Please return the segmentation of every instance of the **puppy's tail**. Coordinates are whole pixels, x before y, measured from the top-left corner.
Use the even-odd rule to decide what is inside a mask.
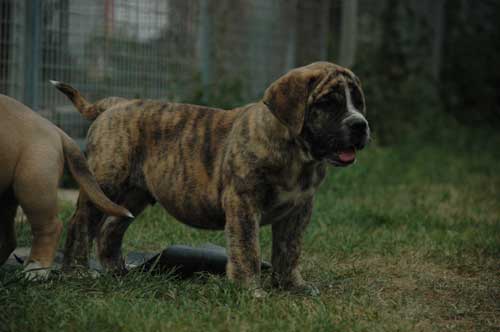
[[[85,99],[80,93],[80,92],[68,84],[63,82],[58,81],[50,80],[50,83],[56,87],[60,91],[68,97],[80,113],[87,119],[92,121],[103,111],[98,107],[94,104],[92,104]]]
[[[63,131],[59,129],[61,137],[65,159],[69,166],[69,170],[79,185],[81,189],[89,198],[96,207],[106,214],[112,216],[133,218],[133,216],[127,209],[112,202],[103,192],[89,168],[88,164],[78,145],[67,135]]]

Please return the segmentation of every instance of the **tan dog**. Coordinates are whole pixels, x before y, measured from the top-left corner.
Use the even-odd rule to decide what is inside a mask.
[[[129,100],[111,97],[90,105],[77,90],[64,83],[52,82],[55,86],[70,98],[80,112],[88,119],[94,121],[88,133],[88,159],[98,181],[107,195],[128,208],[137,216],[147,205],[157,201],[179,221],[197,228],[226,230],[229,258],[227,273],[230,279],[258,287],[260,268],[259,226],[272,224],[273,241],[272,254],[273,278],[277,285],[288,288],[305,288],[298,266],[303,232],[310,220],[315,192],[325,176],[327,164],[342,166],[355,162],[355,149],[362,149],[369,140],[369,126],[363,115],[365,111],[364,96],[358,79],[351,71],[331,63],[320,62],[292,70],[271,85],[260,102],[231,110],[150,100]],[[91,239],[97,235],[98,258],[106,269],[116,271],[124,270],[121,248],[123,236],[131,220],[118,217],[104,218],[83,193],[71,224],[65,255],[67,266],[87,264],[88,242],[84,231],[89,223]]]
[[[123,217],[131,216],[130,212],[110,201],[103,193],[90,172],[86,161],[78,146],[61,130],[19,102],[7,96],[0,95],[0,264],[1,266],[16,247],[14,221],[18,204],[22,207],[30,224],[33,238],[30,256],[26,263],[25,270],[29,277],[46,277],[52,264],[63,225],[57,217],[57,191],[64,165],[64,159],[68,162],[70,171],[86,196],[102,211],[106,214]]]

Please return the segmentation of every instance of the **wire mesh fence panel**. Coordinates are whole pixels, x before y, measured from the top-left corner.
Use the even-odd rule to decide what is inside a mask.
[[[206,74],[209,85],[216,94],[216,102],[231,107],[235,102],[229,97],[236,96],[249,102],[261,97],[265,89],[270,83],[289,69],[313,61],[326,60],[326,46],[328,42],[328,21],[330,4],[340,1],[322,0],[313,2],[276,0],[242,0],[236,1],[222,0],[220,1],[208,1],[209,5],[201,11],[202,19],[204,10],[208,12],[208,23],[201,23],[200,28],[204,31],[210,31],[208,46],[210,50],[203,49],[199,51],[211,54],[210,72]],[[304,11],[310,14],[304,17]]]
[[[24,79],[23,75],[24,57],[24,48],[25,22],[24,17],[25,7],[23,1],[4,0],[0,0],[0,93],[6,94],[15,98],[23,100],[23,85]]]
[[[26,1],[0,0],[1,45],[0,58],[0,85],[2,92],[18,98],[77,138],[83,138],[89,125],[73,108],[63,95],[49,84],[49,79],[70,82],[92,101],[111,95],[129,98],[163,98],[173,101],[184,101],[224,107],[231,107],[260,98],[268,84],[292,67],[326,58],[329,51],[329,36],[334,9],[339,7],[341,0],[298,1],[269,0],[62,0]]]
[[[192,1],[165,1],[159,0],[146,2],[125,0],[103,1],[68,1],[59,0],[55,1],[44,1],[42,7],[42,54],[41,75],[38,88],[40,92],[40,98],[37,102],[37,108],[75,137],[84,137],[88,124],[70,107],[62,95],[47,83],[50,78],[69,82],[79,89],[89,100],[96,100],[106,96],[115,95],[130,98],[168,98],[172,100],[181,99],[187,85],[193,80],[195,69],[193,65],[196,39],[190,16],[196,9],[196,3]]]

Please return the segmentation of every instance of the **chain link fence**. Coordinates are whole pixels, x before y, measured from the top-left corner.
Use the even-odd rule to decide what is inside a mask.
[[[297,0],[153,0],[0,0],[0,92],[19,99],[61,127],[75,138],[84,138],[88,125],[64,97],[47,82],[52,79],[71,83],[91,100],[113,95],[131,98],[163,98],[173,101],[195,102],[228,107],[260,98],[267,85],[290,68],[314,61],[327,59],[335,43],[333,30],[338,29],[342,0],[301,1]]]
[[[380,142],[390,143],[402,135],[420,130],[415,124],[417,118],[435,119],[436,115],[448,113],[465,123],[500,123],[500,98],[497,93],[499,78],[498,63],[500,6],[498,1],[482,0],[377,0],[147,0],[0,0],[0,92],[20,100],[61,127],[76,139],[84,139],[89,124],[74,109],[64,96],[47,82],[52,79],[70,82],[92,101],[112,95],[133,98],[157,98],[227,108],[258,100],[269,83],[291,68],[320,60],[332,61],[353,69],[362,80],[368,103],[370,123]]]
[[[25,47],[24,36],[27,35],[24,16],[26,9],[23,1],[6,1],[2,0],[0,3],[0,86],[0,92],[10,95],[18,99],[23,100],[24,94],[23,86],[24,78],[24,51]]]

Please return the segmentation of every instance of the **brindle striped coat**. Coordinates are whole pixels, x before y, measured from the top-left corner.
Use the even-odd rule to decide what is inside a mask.
[[[67,95],[86,118],[94,121],[88,133],[88,161],[100,185],[109,196],[129,209],[136,216],[149,204],[158,202],[176,219],[192,227],[226,231],[229,256],[227,271],[229,278],[243,283],[257,285],[260,271],[259,226],[272,224],[273,239],[272,260],[274,281],[284,287],[304,287],[298,267],[302,235],[311,217],[314,195],[325,175],[327,164],[324,158],[315,156],[311,141],[307,139],[304,126],[307,110],[317,99],[324,103],[326,92],[338,92],[347,87],[357,91],[352,95],[364,113],[364,101],[358,78],[346,69],[330,63],[322,62],[293,70],[272,84],[260,102],[231,110],[224,110],[195,105],[171,103],[153,100],[130,100],[112,97],[90,105],[75,89],[64,83],[54,82],[57,88]],[[72,219],[66,247],[66,267],[87,263],[88,250],[87,231],[91,239],[97,237],[98,257],[107,270],[124,270],[121,249],[123,235],[132,220],[126,218],[104,217],[82,192],[79,198],[77,210]],[[336,114],[335,125],[344,117]],[[321,126],[331,125],[326,120]]]

